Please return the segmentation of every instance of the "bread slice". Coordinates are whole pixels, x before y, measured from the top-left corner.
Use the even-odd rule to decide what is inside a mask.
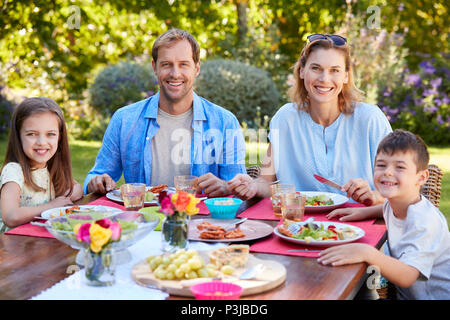
[[[209,255],[210,261],[212,263],[219,267],[219,268],[225,265],[229,265],[235,267],[240,267],[245,265],[249,254],[249,245],[235,244],[237,245],[230,245],[226,247],[216,249],[211,251]]]

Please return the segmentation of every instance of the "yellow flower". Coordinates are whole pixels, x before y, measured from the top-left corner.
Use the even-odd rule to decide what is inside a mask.
[[[187,196],[191,199],[190,200],[186,208],[186,213],[189,215],[194,215],[198,213],[199,211],[199,207],[198,209],[196,205],[200,202],[200,199],[196,198],[194,195],[190,194]]]
[[[93,252],[98,253],[106,243],[108,243],[110,239],[112,234],[112,230],[108,228],[104,228],[99,225],[95,223],[92,223],[90,228],[89,230],[91,241],[90,247]]]

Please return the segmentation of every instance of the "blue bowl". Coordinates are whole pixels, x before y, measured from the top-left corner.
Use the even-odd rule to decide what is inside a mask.
[[[211,198],[204,201],[207,207],[211,214],[211,217],[215,219],[231,219],[235,218],[238,209],[243,201],[237,198],[229,198],[223,197],[225,198]],[[231,199],[235,203],[231,204],[214,204],[218,201],[230,201]]]

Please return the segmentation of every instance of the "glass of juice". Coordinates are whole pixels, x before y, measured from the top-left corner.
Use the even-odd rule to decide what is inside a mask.
[[[283,222],[286,226],[292,223],[303,221],[306,200],[306,196],[303,195],[299,192],[294,192],[292,193],[285,193],[281,194],[280,199]]]
[[[295,185],[289,184],[275,184],[270,186],[271,194],[271,199],[273,208],[273,212],[276,217],[280,218],[282,217],[281,208],[280,198],[281,194],[286,193],[294,193],[295,191]]]
[[[144,203],[146,190],[146,185],[143,183],[129,183],[121,185],[121,189],[120,187],[122,200],[124,201],[124,205],[127,211],[137,211],[144,207]]]
[[[196,194],[197,186],[197,181],[198,177],[189,175],[182,175],[178,176],[174,176],[174,186],[177,192],[183,191],[184,192],[190,193],[195,195]]]

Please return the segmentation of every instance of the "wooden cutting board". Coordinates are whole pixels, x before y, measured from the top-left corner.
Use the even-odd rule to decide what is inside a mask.
[[[278,286],[284,282],[286,278],[286,269],[282,264],[275,261],[259,259],[250,254],[245,267],[236,268],[233,276],[224,276],[222,280],[234,283],[243,287],[243,292],[241,296],[251,295],[261,293],[272,289]],[[133,280],[138,284],[144,286],[149,285],[158,287],[170,294],[175,295],[189,297],[194,297],[188,286],[202,282],[211,281],[211,278],[201,278],[189,280],[161,280],[154,277],[147,262],[144,260],[134,266],[131,272]],[[257,277],[251,280],[241,280],[237,277],[248,268],[260,263],[265,267]],[[199,255],[203,257],[206,266],[209,262],[208,251],[199,251]]]

